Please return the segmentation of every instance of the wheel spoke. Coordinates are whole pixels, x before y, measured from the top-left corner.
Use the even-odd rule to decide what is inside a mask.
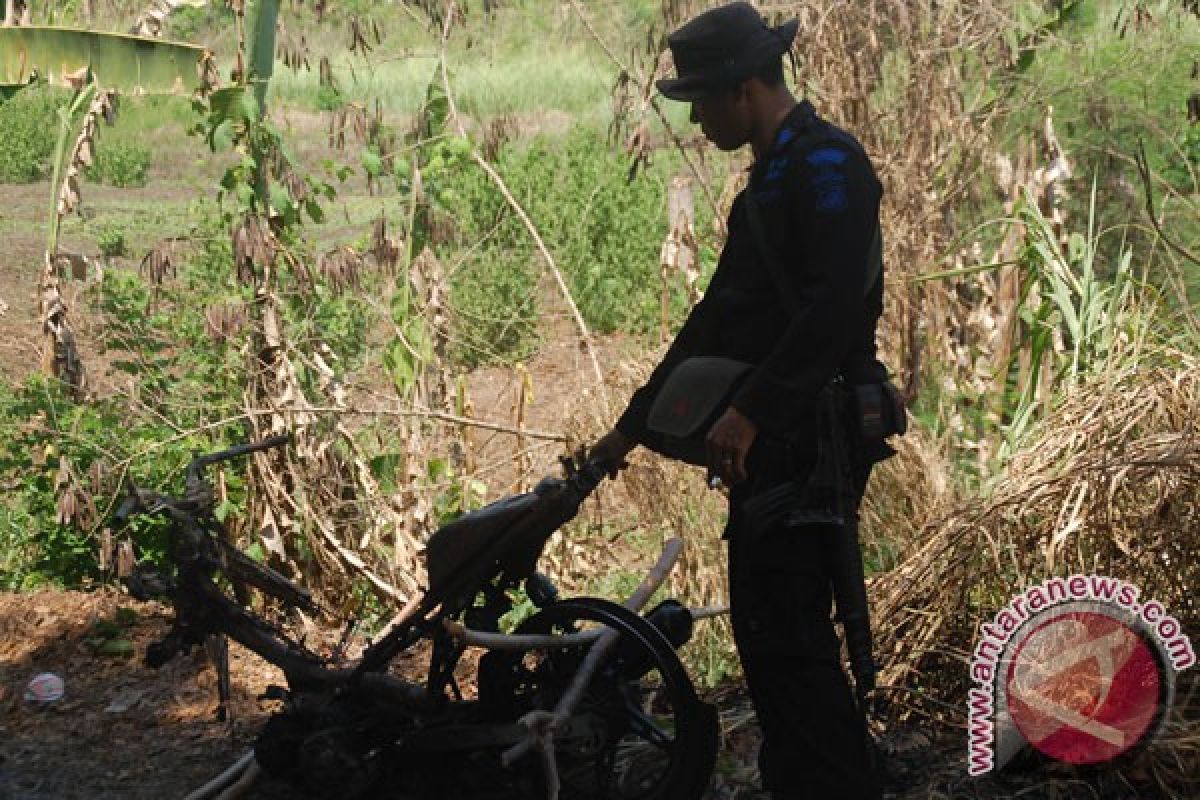
[[[705,732],[679,710],[689,699],[687,679],[674,653],[655,639],[645,620],[616,607],[606,608],[603,601],[566,601],[544,609],[521,624],[520,633],[567,634],[603,625],[618,631],[628,660],[610,658],[593,677],[572,717],[589,718],[599,727],[589,736],[590,728],[579,728],[555,743],[563,800],[647,800],[666,797],[688,800],[699,798],[703,786],[695,771],[711,769],[710,755],[704,746]],[[585,659],[587,649],[550,649],[529,652],[514,678],[526,687],[532,707],[549,710],[555,706]],[[644,664],[645,672],[634,677],[625,667]]]
[[[626,702],[626,710],[629,715],[629,721],[632,731],[650,743],[665,751],[669,751],[675,740],[665,731],[659,727],[655,719],[629,702]]]

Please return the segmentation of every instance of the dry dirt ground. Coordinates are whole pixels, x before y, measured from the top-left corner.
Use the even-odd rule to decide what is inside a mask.
[[[87,593],[52,591],[0,595],[0,800],[152,800],[181,797],[210,780],[247,750],[270,711],[270,702],[258,699],[270,684],[283,682],[279,671],[235,645],[231,645],[232,723],[217,722],[215,674],[201,648],[154,671],[140,663],[147,645],[166,632],[171,611],[155,603],[138,603],[112,588]],[[891,734],[888,745],[898,751],[888,762],[898,781],[886,800],[1157,800],[1162,794],[1095,776],[1087,780],[1067,769],[1035,762],[1004,778],[967,779],[956,737],[934,744],[917,728]],[[704,800],[766,799],[755,789],[758,774],[753,764],[759,735],[744,693],[735,685],[708,696],[721,710],[722,738],[718,766]],[[21,695],[31,677],[47,670],[64,678],[66,692],[63,700],[42,708],[25,701]],[[299,796],[289,785],[263,777],[246,797],[273,800]],[[406,673],[419,670],[416,657],[400,667]]]

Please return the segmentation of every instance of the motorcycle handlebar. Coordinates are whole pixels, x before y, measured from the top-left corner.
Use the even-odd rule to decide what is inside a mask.
[[[197,457],[189,465],[186,471],[186,476],[189,481],[199,478],[203,469],[212,464],[228,460],[252,453],[275,448],[288,444],[291,439],[290,434],[282,434],[255,442],[235,446],[231,448]]]
[[[289,434],[282,434],[258,441],[239,445],[223,450],[195,457],[189,464],[185,471],[185,481],[189,489],[202,479],[203,470],[210,465],[252,453],[275,448],[288,444],[291,438]],[[113,522],[119,525],[125,524],[130,516],[145,510],[142,494],[146,494],[129,478],[126,483],[127,495],[112,516]],[[162,495],[162,500],[169,501],[173,499]]]

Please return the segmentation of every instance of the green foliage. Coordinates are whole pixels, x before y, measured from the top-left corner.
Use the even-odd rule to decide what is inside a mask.
[[[346,369],[357,369],[367,356],[366,347],[371,326],[378,323],[378,315],[373,307],[365,303],[355,294],[335,292],[325,285],[318,283],[305,291],[291,291],[286,295],[285,318],[293,341],[304,348],[315,348],[318,342],[331,350]],[[374,276],[366,276],[367,280],[361,291],[370,292],[377,289]],[[315,378],[305,371],[301,375],[302,379]],[[316,386],[306,385],[306,389],[316,390]]]
[[[102,254],[106,257],[111,258],[123,256],[127,253],[127,246],[125,232],[122,228],[114,226],[102,226],[98,232],[96,238],[97,244]]]
[[[527,619],[537,613],[538,609],[528,596],[523,583],[519,586],[509,589],[506,593],[512,605],[509,611],[502,615],[498,621],[499,631],[510,635]]]
[[[148,148],[135,142],[119,141],[103,142],[97,149],[93,165],[85,171],[89,180],[105,183],[120,188],[141,187],[146,185],[148,168],[151,160],[151,152]]]
[[[205,313],[216,306],[244,314],[253,292],[238,285],[233,275],[230,239],[216,207],[199,203],[190,212],[198,250],[180,265],[178,279],[154,288],[132,270],[110,269],[87,302],[99,309],[103,345],[112,370],[127,373],[138,393],[138,408],[132,410],[120,395],[75,405],[56,382],[37,379],[23,385],[0,384],[0,480],[6,499],[0,506],[0,588],[21,589],[46,584],[76,586],[105,578],[98,569],[96,537],[113,508],[123,473],[135,478],[139,484],[169,492],[180,490],[181,470],[194,453],[219,449],[242,441],[248,436],[240,424],[211,425],[238,416],[242,402],[248,331],[236,325],[222,336],[212,335]],[[343,348],[363,338],[364,322],[344,323],[348,303],[342,298],[317,298],[310,313],[298,303],[287,310],[301,331],[305,323],[344,333],[327,337]],[[95,514],[59,522],[59,491],[55,485],[62,456],[95,506]],[[162,564],[167,553],[163,521],[137,517],[131,532],[140,556]],[[218,518],[236,523],[245,506],[245,484],[241,468],[235,465],[224,474],[229,500],[217,509]],[[196,430],[212,425],[210,432],[180,437],[179,430]]]
[[[1088,186],[1093,176],[1100,176],[1098,208],[1102,209],[1103,225],[1140,216],[1142,201],[1136,188],[1138,177],[1131,165],[1133,156],[1144,143],[1151,171],[1168,179],[1185,196],[1196,191],[1191,172],[1200,154],[1188,146],[1190,131],[1186,110],[1187,97],[1196,90],[1191,75],[1194,54],[1200,49],[1200,19],[1175,2],[1149,3],[1150,18],[1139,26],[1134,3],[1109,0],[1073,4],[1077,13],[1066,19],[1053,36],[1038,47],[1037,58],[1023,74],[1012,78],[1023,101],[1015,105],[1004,132],[1013,142],[1034,137],[1040,129],[1046,104],[1052,104],[1057,132],[1078,177],[1068,211],[1079,219],[1088,215]],[[1105,261],[1114,261],[1116,251],[1105,252]],[[1035,87],[1037,95],[1029,96],[1030,87]]]
[[[429,366],[433,358],[433,344],[424,319],[412,294],[410,284],[406,276],[400,276],[397,280],[397,286],[391,301],[391,317],[397,335],[386,345],[383,354],[383,363],[398,393],[407,399],[415,389],[422,370]]]
[[[318,88],[315,101],[316,109],[322,111],[334,111],[342,107],[346,103],[341,93],[333,86],[323,85]]]
[[[1043,364],[1054,371],[1055,386],[1074,385],[1106,368],[1119,340],[1142,341],[1152,320],[1138,301],[1148,296],[1134,291],[1140,283],[1132,273],[1132,252],[1122,249],[1111,281],[1098,274],[1101,231],[1096,230],[1096,190],[1093,186],[1091,212],[1086,234],[1070,233],[1064,252],[1053,226],[1040,211],[1034,198],[1025,195],[1019,203],[1015,214],[1027,236],[1019,259],[1023,275],[1020,294],[1022,330],[1026,332],[1022,345],[1028,346],[1030,369],[1023,386],[1013,386],[1006,394],[1007,442],[1000,455],[1009,454],[1037,415],[1049,412],[1048,405],[1035,397]]]
[[[57,130],[57,110],[65,100],[63,93],[41,87],[29,87],[18,92],[10,99],[0,103],[0,183],[32,183],[49,175],[54,144],[53,131]]]
[[[1192,187],[1191,193],[1200,192],[1200,123],[1191,123],[1178,135],[1176,143],[1181,157],[1170,161],[1164,169],[1164,175],[1175,187],[1184,187],[1180,190],[1187,192],[1187,187]]]
[[[1200,228],[1193,198],[1200,169],[1200,127],[1187,122],[1187,97],[1196,90],[1191,75],[1193,56],[1200,47],[1200,19],[1178,2],[1158,0],[1141,4],[1119,0],[1093,0],[1072,3],[1067,14],[1053,22],[1053,36],[1029,36],[1037,27],[1019,32],[1037,52],[1024,69],[992,73],[988,86],[979,79],[983,55],[965,55],[964,107],[984,110],[988,102],[1001,102],[1006,108],[997,128],[998,148],[1014,157],[1039,141],[1047,107],[1052,105],[1055,130],[1072,168],[1073,177],[1063,185],[1068,225],[1091,218],[1091,181],[1097,181],[1095,228],[1122,227],[1121,235],[1101,237],[1095,261],[1098,276],[1111,280],[1125,250],[1144,254],[1149,281],[1164,289],[1174,307],[1200,301],[1200,280],[1184,271],[1189,297],[1177,291],[1179,265],[1145,222],[1145,200],[1134,157],[1143,146],[1155,181],[1156,206],[1164,229],[1178,242],[1194,251],[1200,246]],[[961,230],[968,231],[977,223],[1003,216],[1001,201],[982,187],[976,195],[983,208],[961,204],[957,211]],[[984,251],[997,247],[1005,230],[995,227],[995,235],[979,236]],[[1041,3],[1040,15],[1056,13],[1053,3]]]
[[[658,255],[667,230],[664,184],[679,164],[666,154],[631,183],[627,178],[629,167],[626,156],[608,144],[600,133],[580,128],[564,138],[539,137],[529,144],[505,147],[495,165],[518,202],[525,209],[566,276],[574,298],[588,325],[596,331],[644,334],[657,330],[661,285]],[[447,244],[459,249],[470,248],[470,254],[453,277],[451,301],[455,311],[455,359],[467,365],[523,358],[533,346],[538,312],[538,257],[528,232],[482,169],[469,164],[456,169],[451,179],[438,180],[432,193],[454,226],[454,236]],[[674,318],[679,321],[686,307],[682,279],[670,290]],[[706,224],[703,208],[698,208],[698,227]]]
[[[435,490],[433,507],[435,516],[440,526],[452,521],[464,513],[481,507],[486,497],[487,487],[482,481],[458,474],[450,462],[445,459],[435,457],[426,461],[426,486]]]
[[[234,25],[235,16],[228,4],[211,2],[201,7],[182,6],[175,9],[167,19],[166,38],[179,41],[196,42],[204,42],[211,38],[215,32],[228,29]]]
[[[215,90],[206,100],[196,100],[192,107],[201,120],[188,129],[189,134],[202,137],[214,153],[230,149],[237,140],[241,159],[228,166],[222,176],[217,199],[227,224],[242,220],[248,214],[279,215],[282,230],[292,229],[300,223],[302,212],[315,223],[324,219],[320,199],[334,199],[335,189],[326,182],[303,176],[305,190],[302,197],[295,197],[279,183],[268,181],[268,161],[279,161],[270,165],[295,169],[295,160],[285,146],[282,133],[273,123],[262,118],[261,105],[255,91],[242,85]]]
[[[118,498],[121,461],[155,449],[152,457],[136,459],[132,467],[140,484],[152,486],[172,486],[193,450],[208,450],[222,440],[203,437],[173,439],[174,429],[160,420],[132,415],[120,400],[107,400],[75,404],[57,382],[36,378],[16,387],[0,382],[0,458],[0,485],[5,486],[5,502],[0,505],[0,588],[7,590],[29,589],[42,585],[77,586],[103,578],[97,562],[97,536]],[[130,530],[140,556],[160,563],[165,556],[164,522],[140,517]],[[81,510],[69,519],[61,520],[58,481],[61,462],[65,462],[94,506],[76,505]],[[240,497],[240,486],[233,495]]]
[[[127,658],[133,655],[134,649],[132,642],[127,638],[129,629],[135,625],[138,619],[137,612],[130,608],[118,607],[112,616],[98,619],[93,623],[83,641],[93,652],[106,656],[118,658]]]

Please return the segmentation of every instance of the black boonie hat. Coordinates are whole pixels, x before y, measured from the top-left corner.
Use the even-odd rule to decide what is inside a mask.
[[[756,9],[747,2],[734,2],[702,13],[668,36],[668,43],[673,55],[678,77],[656,81],[656,86],[663,95],[674,100],[689,102],[700,99],[722,88],[731,88],[748,78],[769,59],[779,57],[789,50],[800,23],[794,19],[773,28],[768,25]]]

